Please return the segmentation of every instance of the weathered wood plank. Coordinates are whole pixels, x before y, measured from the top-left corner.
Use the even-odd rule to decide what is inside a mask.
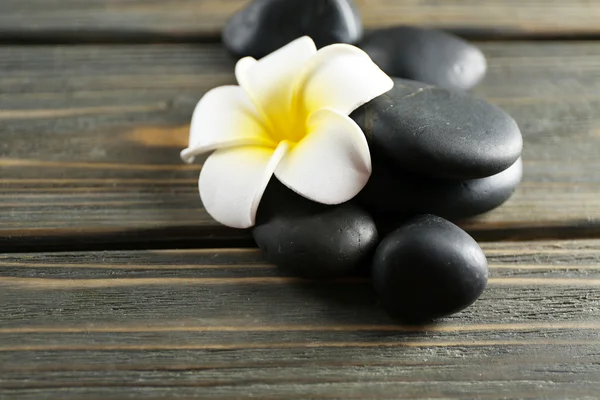
[[[0,121],[4,147],[0,150],[0,184],[4,248],[18,248],[21,237],[49,247],[86,245],[101,248],[109,241],[149,248],[158,237],[162,246],[167,241],[183,245],[186,240],[197,244],[205,240],[246,237],[246,234],[222,228],[212,221],[203,210],[197,194],[197,181],[200,165],[186,166],[179,160],[178,151],[187,144],[189,118],[197,100],[207,89],[230,82],[233,63],[218,46],[184,46],[108,47],[83,48],[35,48],[4,47],[1,52]]]
[[[25,39],[78,41],[94,39],[170,39],[174,40],[218,37],[223,25],[230,15],[244,6],[249,0],[182,0],[166,2],[151,0],[27,0],[4,0],[0,5],[0,39]],[[430,26],[456,30],[464,34],[509,35],[591,35],[600,33],[600,0],[594,0],[535,0],[524,2],[516,0],[409,0],[405,1],[387,0],[357,0],[367,28],[403,24]]]
[[[143,324],[150,320],[159,326],[184,323],[218,325],[234,325],[233,331],[257,329],[261,332],[263,326],[305,325],[315,318],[322,318],[322,323],[380,324],[393,322],[374,307],[376,300],[365,278],[348,279],[334,284],[313,283],[282,275],[276,268],[265,263],[257,249],[225,249],[217,250],[197,250],[79,253],[17,254],[0,256],[0,284],[3,288],[3,305],[5,309],[1,319],[3,328],[21,327],[34,320],[39,324],[50,323],[84,328],[88,322],[116,325]],[[595,321],[589,309],[600,306],[600,262],[600,244],[585,241],[581,243],[531,243],[506,245],[488,244],[484,246],[491,264],[490,288],[476,307],[465,311],[473,323],[510,323],[516,320],[538,323],[561,321]],[[340,306],[335,320],[326,321],[332,306]],[[56,320],[53,311],[61,308],[60,320]],[[581,307],[581,298],[586,298],[587,307]],[[198,307],[204,307],[200,318]],[[123,312],[114,313],[124,305]],[[156,296],[157,291],[167,296]]]
[[[254,396],[264,398],[461,398],[592,398],[600,387],[600,296],[600,240],[570,242],[487,243],[483,246],[491,265],[491,283],[481,299],[471,308],[437,324],[423,327],[398,325],[381,311],[366,279],[313,284],[282,276],[273,266],[264,263],[257,250],[238,249],[7,254],[0,256],[0,396],[29,399],[37,398],[168,397],[237,398]]]
[[[84,374],[92,378],[77,380],[81,374],[65,379],[63,374],[50,374],[43,383],[20,389],[16,383],[3,393],[12,398],[29,399],[57,398],[62,399],[150,398],[157,399],[178,397],[187,399],[198,398],[224,399],[257,398],[271,399],[312,398],[318,399],[427,398],[459,399],[468,398],[502,399],[507,398],[564,398],[593,399],[599,387],[597,383],[597,368],[593,362],[593,351],[588,348],[573,348],[556,350],[563,357],[581,357],[582,365],[571,369],[582,381],[567,380],[558,372],[564,367],[557,359],[531,365],[526,362],[536,351],[547,352],[549,347],[511,349],[511,364],[506,365],[507,357],[501,356],[502,351],[492,347],[444,349],[439,352],[421,348],[404,350],[399,357],[398,352],[376,349],[380,358],[403,359],[410,356],[431,359],[433,354],[444,360],[451,360],[448,364],[377,365],[361,364],[345,368],[307,365],[292,369],[280,368],[277,364],[251,376],[243,375],[244,371],[221,377],[222,371],[211,372],[211,368],[206,369],[192,365],[186,370],[173,373],[137,371],[129,374],[115,373],[109,378],[102,371]],[[306,358],[317,362],[331,354],[319,350],[283,355],[291,358],[292,363],[306,363]],[[483,360],[476,374],[464,368],[461,358],[473,359],[465,354],[474,355]],[[174,354],[174,358],[204,359],[205,353],[183,353]],[[361,348],[358,354],[368,355],[375,353]],[[136,353],[126,353],[126,357],[137,357]],[[340,356],[340,351],[334,351],[333,356]],[[165,384],[165,377],[174,384]],[[309,374],[305,379],[297,374]],[[515,360],[523,360],[523,365]],[[114,384],[106,383],[110,379]]]
[[[182,246],[219,246],[223,243],[251,244],[247,234],[217,226],[201,208],[196,183],[200,165],[182,166],[177,153],[186,143],[189,120],[195,103],[209,88],[233,82],[233,62],[218,45],[148,45],[142,46],[0,47],[0,131],[3,139],[0,153],[0,247],[7,252],[37,246],[79,248]],[[463,224],[480,239],[596,236],[600,234],[600,144],[600,55],[600,43],[511,43],[483,43],[491,67],[487,79],[475,92],[506,109],[517,118],[525,137],[525,176],[523,185],[508,204],[487,216]]]

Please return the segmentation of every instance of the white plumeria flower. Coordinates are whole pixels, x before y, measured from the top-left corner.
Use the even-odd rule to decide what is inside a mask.
[[[235,228],[247,228],[254,225],[259,203],[273,174],[285,185],[298,194],[313,201],[331,205],[346,202],[358,194],[366,184],[371,174],[371,157],[366,139],[360,128],[348,115],[357,108],[392,89],[394,83],[361,49],[345,44],[334,44],[318,50],[310,37],[302,37],[258,61],[250,57],[238,60],[235,73],[239,86],[221,86],[210,91],[199,101],[192,118],[189,145],[181,154],[183,161],[192,162],[195,156],[215,150],[203,165],[199,181],[200,196],[207,212],[220,223]]]

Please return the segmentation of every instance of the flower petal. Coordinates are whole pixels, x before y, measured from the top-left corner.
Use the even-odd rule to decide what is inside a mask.
[[[366,184],[371,174],[371,159],[367,142],[363,133],[356,123],[347,116],[334,110],[322,109],[312,114],[308,122],[309,133],[284,156],[276,170],[275,174],[280,181],[295,192],[311,200],[325,204],[339,204],[349,200],[358,194]]]
[[[317,52],[316,47],[311,38],[304,36],[292,42],[258,61],[248,58],[241,59],[236,67],[236,75],[238,82],[247,92],[255,105],[262,114],[263,118],[270,122],[272,130],[276,132],[285,128],[288,121],[295,82],[307,63]]]
[[[185,162],[192,162],[197,155],[217,149],[243,145],[255,145],[275,147],[276,145],[270,138],[260,119],[258,112],[249,98],[242,88],[238,86],[223,86],[211,90],[201,99],[196,107],[191,121],[189,145],[180,155]]]
[[[357,108],[392,89],[394,85],[393,80],[378,67],[365,52],[353,46],[344,44],[335,44],[320,49],[303,71],[302,77],[298,80],[294,95],[295,101],[299,101],[301,109],[307,117],[313,112],[324,108],[333,109],[343,114],[348,115]]]
[[[260,147],[243,147],[217,150],[207,159],[200,173],[199,186],[200,196],[206,210],[214,219],[223,224],[234,228],[245,229],[254,225],[259,203],[275,169],[288,148],[287,142],[283,142],[275,149]]]
[[[244,78],[245,80],[245,75],[248,69],[256,64],[258,61],[252,57],[245,57],[237,61],[235,68],[235,75],[239,85]]]

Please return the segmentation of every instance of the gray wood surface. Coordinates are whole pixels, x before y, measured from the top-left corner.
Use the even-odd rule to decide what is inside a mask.
[[[112,40],[116,41],[131,40],[204,40],[208,37],[217,38],[223,25],[231,14],[244,7],[248,0],[184,0],[170,1],[148,0],[3,0],[0,4],[0,40],[24,39],[42,41],[55,41]],[[356,0],[367,28],[404,24],[427,26],[449,29],[468,35],[539,36],[576,35],[597,35],[600,31],[600,0],[525,0]]]
[[[234,62],[217,42],[223,23],[248,0],[0,0],[0,393],[0,399],[183,399],[292,398],[597,399],[600,388],[600,240],[575,240],[600,236],[600,41],[478,41],[489,60],[489,76],[473,92],[513,114],[525,136],[525,179],[515,196],[503,207],[483,217],[460,223],[479,240],[504,241],[482,244],[490,263],[490,284],[480,300],[465,311],[428,326],[403,326],[383,313],[367,276],[317,283],[286,276],[263,260],[247,233],[218,226],[203,210],[197,194],[197,177],[202,165],[183,166],[177,154],[186,145],[191,113],[197,100],[212,87],[232,83]],[[554,38],[596,39],[600,33],[600,0],[489,0],[357,0],[368,29],[403,23],[446,28],[471,37]]]
[[[257,250],[231,249],[25,254],[0,255],[0,397],[31,399],[48,398],[224,398],[258,397],[266,398],[593,398],[600,388],[600,290],[600,240],[484,244],[489,261],[491,277],[488,289],[474,306],[433,326],[403,326],[384,315],[366,277],[327,283],[312,283],[281,275],[275,267],[264,263]]]
[[[196,186],[200,165],[182,165],[177,154],[186,145],[190,116],[197,100],[211,87],[233,82],[233,62],[219,45],[0,46],[0,130],[3,140],[0,152],[0,247],[7,252],[33,248],[79,248],[102,249],[108,246],[131,248],[178,246],[250,245],[247,233],[223,228],[214,223],[201,207]],[[600,135],[600,44],[593,42],[509,42],[481,44],[490,64],[488,77],[474,93],[504,108],[516,118],[525,136],[525,179],[511,202],[484,217],[461,224],[482,240],[598,236],[600,217]]]

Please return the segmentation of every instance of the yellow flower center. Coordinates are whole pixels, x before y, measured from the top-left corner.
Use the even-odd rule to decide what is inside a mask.
[[[270,137],[277,143],[286,141],[293,145],[301,140],[308,134],[307,117],[306,112],[299,106],[297,101],[292,101],[288,107],[279,105],[272,107],[268,110],[268,114],[263,115],[265,122],[265,128]]]

